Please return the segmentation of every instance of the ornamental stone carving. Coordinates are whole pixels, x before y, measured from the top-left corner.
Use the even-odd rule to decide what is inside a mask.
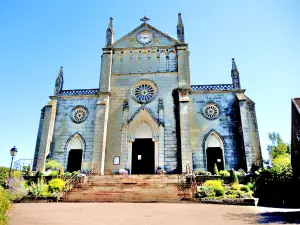
[[[148,80],[141,80],[134,85],[132,89],[132,96],[134,99],[136,101],[141,104],[146,104],[152,101],[155,97],[157,93],[157,89],[155,84],[152,81]]]
[[[208,103],[203,109],[203,115],[208,119],[212,120],[218,118],[219,114],[219,110],[218,106],[214,103]]]
[[[72,111],[71,117],[72,121],[79,124],[80,123],[84,122],[86,119],[88,115],[88,111],[85,107],[81,106],[76,106]]]

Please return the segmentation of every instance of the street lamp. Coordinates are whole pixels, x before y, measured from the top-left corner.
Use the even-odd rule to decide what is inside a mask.
[[[13,160],[17,153],[17,148],[14,146],[10,151],[10,153],[12,157],[10,168],[9,173],[9,179],[11,176],[11,172],[12,168]]]

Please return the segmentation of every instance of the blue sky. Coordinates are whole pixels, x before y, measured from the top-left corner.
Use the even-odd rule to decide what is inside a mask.
[[[300,69],[299,62],[300,46],[300,19],[299,15],[300,1],[259,0],[245,1],[236,0],[202,1],[156,1],[96,1],[62,0],[42,1],[35,0],[21,1],[1,1],[0,14],[0,75],[1,79],[0,134],[0,165],[9,166],[10,162],[9,150],[15,145],[19,150],[16,159],[33,158],[41,108],[49,101],[48,96],[53,95],[54,83],[60,66],[64,66],[65,89],[99,88],[100,60],[105,41],[105,33],[110,17],[114,17],[115,41],[142,23],[138,20],[145,15],[151,18],[149,23],[172,37],[176,37],[177,12],[182,13],[185,30],[185,38],[190,50],[191,84],[215,84],[230,83],[231,58],[235,56],[240,75],[242,88],[247,89],[246,93],[255,103],[262,148],[264,152],[268,141],[267,132],[278,131],[286,142],[290,142],[291,118],[291,97],[299,97]]]

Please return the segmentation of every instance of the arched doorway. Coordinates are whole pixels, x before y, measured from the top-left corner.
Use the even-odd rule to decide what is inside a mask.
[[[73,136],[69,142],[67,148],[68,152],[67,171],[70,172],[81,170],[83,153],[84,146],[83,141],[80,135],[78,134],[77,134]]]
[[[225,166],[224,157],[224,146],[223,141],[218,133],[214,131],[211,131],[207,136],[205,142],[205,146],[207,165],[207,170],[212,173],[213,173],[214,165],[215,163],[217,166],[219,171],[222,170],[224,170]]]
[[[132,144],[132,174],[153,174],[155,171],[155,150],[154,143],[152,139],[152,131],[150,127],[144,122],[139,125],[139,126],[136,130],[134,135],[135,139],[133,143]]]

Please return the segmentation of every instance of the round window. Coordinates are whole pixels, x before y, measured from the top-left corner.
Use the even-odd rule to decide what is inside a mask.
[[[203,113],[206,118],[211,119],[216,119],[219,115],[219,109],[217,105],[215,104],[210,104],[212,103],[208,104],[204,107],[204,109]]]
[[[146,104],[152,101],[155,97],[157,92],[156,87],[154,83],[148,80],[143,80],[139,82],[133,87],[132,94],[133,96],[136,101],[142,104]]]
[[[81,106],[78,106],[74,108],[72,112],[72,120],[76,123],[81,123],[86,120],[88,113],[87,109]]]

